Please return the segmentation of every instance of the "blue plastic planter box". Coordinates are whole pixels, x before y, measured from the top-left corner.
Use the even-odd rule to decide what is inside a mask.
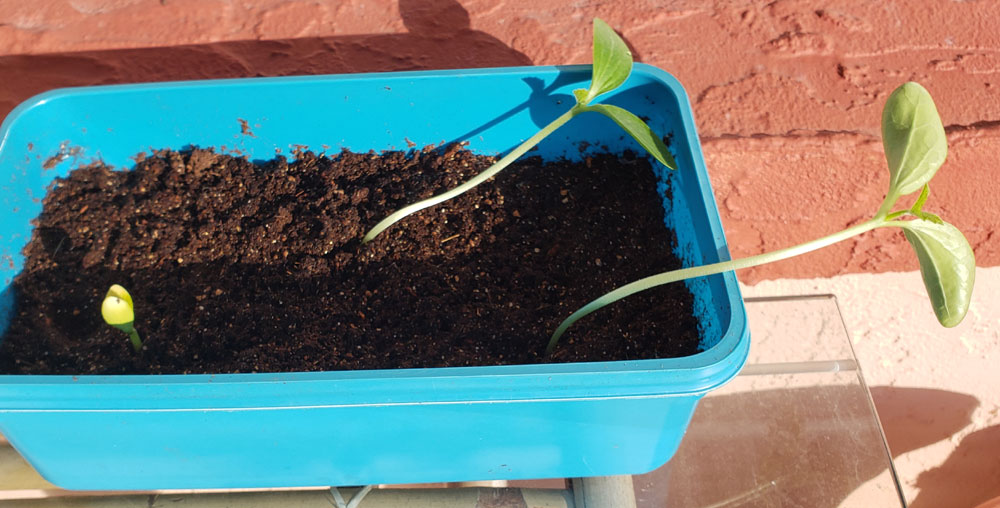
[[[742,367],[749,345],[745,311],[733,273],[690,281],[704,334],[704,352],[686,358],[575,364],[313,373],[165,376],[0,376],[0,431],[50,482],[72,489],[123,489],[304,486],[589,476],[646,472],[663,464],[676,450],[699,397],[729,380]],[[23,264],[22,252],[47,187],[77,163],[98,158],[114,166],[131,167],[131,157],[150,148],[214,147],[265,160],[296,145],[365,151],[468,140],[473,151],[492,154],[507,151],[571,105],[571,91],[589,81],[589,66],[524,68],[231,80],[81,88],[49,92],[23,103],[2,123],[0,152],[0,327],[6,328],[14,301],[11,282]],[[657,167],[672,188],[672,198],[664,201],[667,226],[677,228],[678,251],[688,264],[718,261],[729,257],[687,98],[677,80],[656,68],[639,64],[622,90],[605,100],[645,116],[657,132],[670,133],[679,171]],[[597,150],[640,150],[609,119],[590,113],[576,118],[532,152],[547,158],[579,158]],[[67,157],[53,168],[44,170],[42,163],[61,153]],[[253,136],[241,132],[241,120],[252,130]]]

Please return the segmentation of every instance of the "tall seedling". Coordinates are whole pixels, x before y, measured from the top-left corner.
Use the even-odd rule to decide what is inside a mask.
[[[547,351],[552,351],[565,331],[581,318],[627,296],[664,284],[755,266],[785,259],[818,249],[877,228],[892,227],[901,229],[917,255],[923,280],[936,316],[943,326],[952,327],[960,323],[968,311],[975,277],[975,258],[969,243],[959,230],[936,215],[922,210],[930,194],[929,182],[943,163],[947,154],[947,141],[942,123],[930,94],[919,84],[911,82],[898,87],[888,98],[882,114],[882,138],[890,175],[889,189],[881,206],[871,219],[836,233],[796,246],[745,258],[667,272],[640,279],[597,298],[572,314],[561,323],[549,340]],[[908,209],[892,211],[901,197],[918,191],[920,195]]]

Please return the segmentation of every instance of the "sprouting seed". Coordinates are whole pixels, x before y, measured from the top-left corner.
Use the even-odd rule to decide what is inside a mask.
[[[120,330],[128,335],[135,351],[142,351],[142,342],[134,326],[135,315],[133,301],[127,290],[116,283],[110,287],[102,303],[101,310],[102,317],[107,324]]]

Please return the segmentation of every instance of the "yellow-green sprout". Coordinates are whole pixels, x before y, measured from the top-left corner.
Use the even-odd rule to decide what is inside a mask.
[[[142,342],[134,326],[134,308],[132,299],[126,288],[116,284],[110,287],[102,303],[101,312],[106,323],[126,333],[129,337],[135,350],[140,351],[142,347]]]

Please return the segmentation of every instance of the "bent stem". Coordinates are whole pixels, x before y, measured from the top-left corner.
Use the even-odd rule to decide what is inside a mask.
[[[366,244],[390,226],[407,216],[455,197],[486,181],[518,159],[550,134],[566,123],[575,116],[585,110],[578,104],[551,122],[484,171],[462,184],[446,192],[430,198],[405,207],[393,213],[381,221],[364,236],[361,244]]]
[[[592,301],[572,314],[562,322],[553,334],[546,348],[546,354],[551,354],[563,333],[578,320],[616,301],[636,293],[658,286],[691,278],[706,276],[755,266],[789,258],[825,247],[879,227],[898,226],[899,222],[885,220],[877,217],[828,236],[787,248],[744,258],[694,267],[679,269],[647,277],[633,282],[612,291]]]

